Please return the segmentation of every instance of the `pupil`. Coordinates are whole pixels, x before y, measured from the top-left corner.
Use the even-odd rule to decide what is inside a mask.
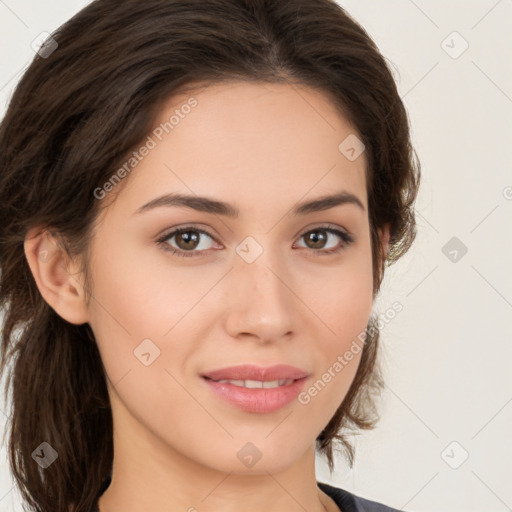
[[[198,237],[197,234],[190,235],[191,232],[184,232],[186,233],[181,233],[178,235],[178,239],[183,241],[184,239],[185,243],[185,248],[190,248],[191,246],[190,242],[192,242],[192,245],[197,242]]]
[[[309,236],[310,239],[314,244],[319,242],[320,247],[322,244],[322,242],[325,242],[325,231],[314,231],[316,232],[311,232]],[[318,237],[317,233],[321,233],[320,237],[319,235]],[[314,247],[317,248],[319,247]]]

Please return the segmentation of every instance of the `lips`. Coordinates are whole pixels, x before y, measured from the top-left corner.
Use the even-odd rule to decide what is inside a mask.
[[[306,371],[293,366],[285,365],[276,365],[268,367],[260,367],[252,365],[241,365],[212,371],[201,375],[203,381],[211,392],[222,401],[246,412],[255,413],[271,413],[291,404],[302,390],[309,375]]]
[[[263,367],[252,365],[242,365],[223,368],[205,373],[200,376],[217,381],[223,380],[242,381],[262,381],[260,382],[297,380],[308,376],[308,372],[293,366],[281,364],[268,367]]]

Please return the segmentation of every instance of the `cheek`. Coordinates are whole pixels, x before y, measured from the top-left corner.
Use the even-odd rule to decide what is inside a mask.
[[[320,371],[318,384],[307,394],[311,397],[319,395],[324,388],[328,389],[319,400],[332,412],[342,401],[355,376],[361,357],[364,344],[364,336],[373,305],[373,295],[372,262],[369,243],[364,251],[358,252],[357,257],[352,257],[341,264],[338,270],[332,272],[329,280],[325,280],[325,285],[315,291],[309,290],[310,296],[315,297],[315,305],[313,309],[318,312],[318,323],[323,325],[318,332],[324,334],[316,339],[320,361],[318,367]]]
[[[336,341],[342,344],[365,329],[373,306],[373,288],[372,261],[369,240],[366,240],[356,248],[350,251],[335,264],[329,267],[318,266],[306,274],[301,287],[304,300],[317,315],[319,321],[328,329],[323,329],[331,334],[333,343],[328,343],[326,347],[329,353],[329,347],[336,348]]]
[[[183,329],[186,325],[186,337],[191,338],[198,323],[198,314],[201,310],[201,301],[218,280],[222,272],[202,271],[200,279],[196,268],[173,265],[164,256],[155,260],[153,251],[136,247],[113,235],[108,244],[98,245],[95,250],[100,256],[96,258],[92,269],[93,293],[90,310],[90,324],[96,338],[108,374],[114,382],[128,371],[141,366],[140,353],[151,352],[149,357],[154,358],[155,365],[170,368],[176,364],[195,348],[183,338]],[[172,341],[172,355],[168,350]]]

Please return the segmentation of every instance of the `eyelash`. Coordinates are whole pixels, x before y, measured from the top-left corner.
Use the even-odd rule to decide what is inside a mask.
[[[162,247],[163,250],[179,257],[192,257],[201,256],[202,253],[208,251],[185,251],[174,248],[165,243],[170,239],[179,234],[191,231],[206,235],[215,241],[215,238],[208,232],[192,226],[187,226],[187,227],[176,229],[164,235],[156,241],[158,245]],[[305,232],[298,238],[300,239],[310,233],[318,231],[324,231],[338,236],[343,242],[341,245],[333,249],[324,250],[320,249],[310,249],[314,256],[326,256],[339,253],[350,245],[354,240],[353,236],[346,232],[329,225],[324,226],[320,226]]]

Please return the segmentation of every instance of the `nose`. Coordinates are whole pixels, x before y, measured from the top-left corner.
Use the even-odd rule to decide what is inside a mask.
[[[242,339],[252,339],[264,344],[276,342],[292,335],[298,328],[297,324],[299,320],[298,302],[293,292],[290,273],[285,271],[282,267],[268,257],[269,251],[264,251],[256,261],[249,263],[242,258],[235,256],[234,267],[225,283],[225,293],[226,330],[231,337]]]

